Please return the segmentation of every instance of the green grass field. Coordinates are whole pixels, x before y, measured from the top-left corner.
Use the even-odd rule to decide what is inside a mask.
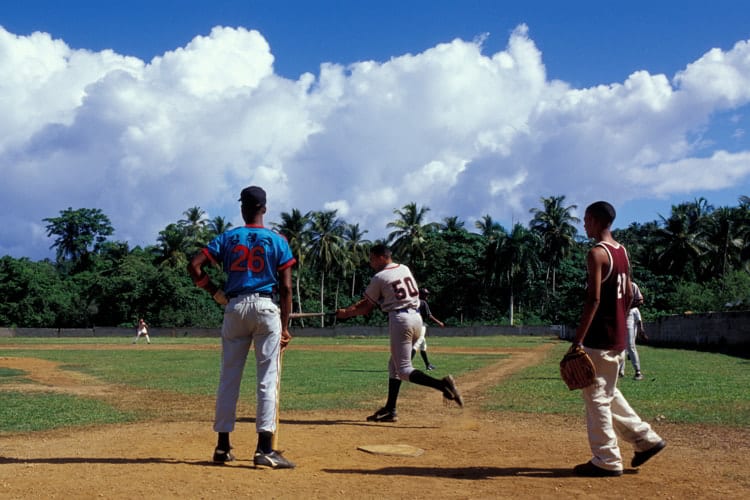
[[[642,346],[638,348],[646,380],[637,382],[628,377],[620,382],[621,389],[645,420],[750,427],[750,361],[725,355],[672,349],[660,349]],[[54,339],[44,338],[0,339],[0,356],[29,357],[61,362],[64,369],[93,375],[103,382],[176,392],[190,396],[213,396],[216,390],[220,351],[216,349],[186,350],[161,350],[141,345],[131,350],[107,349],[107,345],[118,346],[129,343],[131,339],[109,338]],[[386,378],[387,338],[296,338],[291,346],[380,346],[383,351],[323,351],[290,349],[284,356],[283,401],[285,410],[328,410],[362,408],[365,403],[382,397]],[[506,354],[465,354],[460,348],[503,347],[512,348],[537,346],[546,342],[556,343],[541,363],[521,371],[494,387],[488,387],[482,410],[494,412],[549,413],[579,415],[583,412],[579,391],[568,391],[559,377],[558,362],[569,345],[548,338],[504,336],[500,337],[431,337],[430,347],[456,348],[456,353],[435,353],[430,357],[439,367],[438,376],[450,372],[457,376],[503,360]],[[36,391],[28,393],[17,388],[30,383],[24,371],[0,368],[0,432],[17,432],[75,426],[134,421],[139,415],[121,412],[98,400]],[[219,345],[218,339],[195,339],[153,338],[154,343],[164,345]],[[249,362],[241,397],[254,401],[254,370]],[[7,344],[24,345],[23,349],[2,349]],[[88,350],[82,347],[96,343],[100,349]],[[50,349],[49,345],[61,345],[66,349]],[[7,384],[13,384],[13,390],[1,390]],[[632,375],[632,366],[627,364],[628,375]],[[412,389],[405,383],[404,392]]]

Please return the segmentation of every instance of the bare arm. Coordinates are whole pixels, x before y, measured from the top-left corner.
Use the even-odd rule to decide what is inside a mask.
[[[339,319],[344,319],[349,318],[354,316],[365,315],[369,314],[374,308],[375,304],[365,298],[348,307],[339,309],[336,312],[336,317]]]
[[[288,328],[292,306],[292,265],[279,271],[279,279],[278,288],[280,300],[280,311],[282,328],[281,339],[281,346],[283,350],[293,338]]]
[[[581,346],[599,306],[600,298],[602,271],[603,266],[608,265],[608,258],[604,250],[594,246],[589,252],[587,256],[587,283],[586,298],[584,304],[582,313],[573,343]]]
[[[431,314],[430,314],[429,318],[434,322],[440,326],[440,327],[444,327],[445,325],[444,323],[439,320]]]
[[[204,266],[211,264],[211,261],[204,252],[198,252],[191,260],[188,264],[187,270],[195,285],[207,291],[219,304],[224,305],[228,302],[222,290],[212,282],[210,278],[203,269]]]
[[[642,318],[640,311],[636,310],[638,312],[637,321],[636,338],[644,341],[648,341],[648,337],[646,334]]]

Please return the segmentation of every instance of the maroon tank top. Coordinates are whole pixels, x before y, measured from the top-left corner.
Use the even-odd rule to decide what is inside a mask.
[[[628,305],[626,301],[626,289],[629,270],[629,262],[626,249],[621,245],[616,246],[603,242],[595,244],[605,250],[609,257],[609,271],[602,276],[599,305],[583,343],[587,347],[605,350],[622,350],[626,348],[627,335],[626,320]]]

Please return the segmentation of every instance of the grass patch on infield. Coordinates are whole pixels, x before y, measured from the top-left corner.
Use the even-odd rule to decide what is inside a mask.
[[[650,422],[696,423],[745,427],[750,425],[750,360],[714,353],[638,346],[638,351],[644,378],[641,382],[633,380],[633,366],[626,360],[626,377],[618,382],[618,387],[643,419]],[[585,414],[580,391],[569,391],[559,376],[559,362],[569,346],[567,342],[550,350],[542,363],[519,372],[489,391],[489,400],[484,406],[486,410],[581,415]]]
[[[0,384],[7,383],[17,383],[26,382],[28,379],[24,378],[25,372],[21,370],[2,367],[0,367]]]
[[[45,430],[69,426],[83,426],[87,425],[130,422],[135,420],[135,415],[119,411],[104,403],[96,400],[52,393],[41,393],[27,394],[13,391],[9,392],[0,392],[0,432],[23,432]]]

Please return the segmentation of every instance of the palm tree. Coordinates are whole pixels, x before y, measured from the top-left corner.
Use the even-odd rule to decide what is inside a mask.
[[[307,254],[312,265],[317,268],[320,275],[320,313],[324,312],[325,308],[324,302],[325,282],[325,276],[333,271],[335,267],[344,261],[344,242],[343,235],[345,224],[338,218],[336,209],[328,211],[316,211],[311,213],[310,238]],[[321,327],[324,326],[324,318],[321,316]]]
[[[740,257],[747,271],[750,271],[750,197],[744,195],[739,197],[739,205],[736,210],[737,214],[738,235],[742,240],[741,256]]]
[[[208,222],[206,218],[206,212],[196,205],[183,212],[185,218],[178,221],[179,226],[183,228],[190,252],[191,253],[201,248],[207,241],[206,229]]]
[[[178,221],[179,224],[186,227],[191,227],[197,229],[202,229],[207,223],[205,216],[206,212],[198,206],[195,206],[190,208],[183,212],[185,218]]]
[[[170,265],[176,267],[181,267],[187,264],[187,255],[189,244],[186,233],[183,227],[177,224],[171,223],[164,230],[160,231],[157,240],[159,244],[160,256],[158,260],[161,265]]]
[[[425,256],[424,249],[427,233],[439,228],[439,224],[435,223],[423,223],[426,214],[430,209],[427,207],[418,208],[416,204],[412,202],[406,205],[400,210],[394,210],[394,214],[398,215],[399,219],[388,223],[386,227],[396,229],[388,235],[387,239],[390,243],[393,251],[399,255],[399,260],[406,264],[413,263],[418,259],[423,262]]]
[[[345,262],[345,268],[349,268],[352,272],[352,277],[350,293],[350,297],[354,297],[356,281],[356,269],[363,261],[366,262],[368,258],[368,247],[371,242],[363,238],[368,231],[361,231],[358,224],[347,224],[344,229],[343,235],[345,242],[345,248],[347,251],[347,258]]]
[[[297,260],[295,285],[297,298],[298,312],[302,312],[302,305],[300,287],[301,277],[304,265],[306,248],[309,240],[308,230],[310,223],[310,213],[303,214],[297,209],[293,209],[291,213],[284,212],[280,215],[282,222],[279,224],[271,224],[275,229],[286,238]]]
[[[658,260],[664,273],[684,277],[692,278],[700,275],[701,258],[709,247],[708,243],[705,238],[705,222],[704,217],[709,211],[702,198],[693,203],[685,203],[672,207],[672,213],[668,219],[660,215],[663,227],[659,228],[655,238],[659,249],[658,254]],[[688,271],[692,271],[696,276],[685,276]]]
[[[709,275],[725,277],[730,268],[740,261],[740,255],[743,245],[743,239],[739,233],[737,221],[738,209],[733,209],[726,207],[722,207],[711,213],[706,233],[706,239],[709,243],[710,265],[708,271]]]
[[[465,222],[460,220],[457,216],[452,216],[443,218],[443,223],[439,227],[440,231],[445,232],[458,232],[464,230]]]
[[[543,245],[543,255],[547,263],[547,277],[551,275],[552,291],[554,295],[556,288],[556,273],[562,261],[568,254],[575,241],[577,230],[574,224],[580,223],[580,219],[571,215],[571,211],[577,209],[577,205],[564,206],[565,195],[547,198],[541,197],[543,209],[533,208],[529,211],[533,214],[533,218],[530,222],[530,229],[542,237]]]
[[[498,274],[504,277],[504,281],[509,288],[509,314],[510,324],[513,325],[514,319],[514,292],[517,285],[530,281],[539,265],[538,252],[540,244],[540,238],[534,233],[517,222],[510,233],[502,240],[497,253]]]
[[[500,280],[497,280],[497,256],[500,248],[508,235],[502,225],[494,221],[490,215],[486,214],[479,220],[475,222],[475,226],[480,232],[485,241],[484,269],[485,283],[487,289]]]
[[[480,234],[484,237],[490,241],[494,240],[500,232],[505,232],[504,228],[497,222],[493,221],[492,217],[488,213],[482,217],[482,219],[475,222],[475,227],[480,230]]]
[[[209,240],[216,236],[225,232],[233,227],[233,224],[225,218],[221,216],[216,216],[208,222],[207,228],[208,232],[207,236]]]

